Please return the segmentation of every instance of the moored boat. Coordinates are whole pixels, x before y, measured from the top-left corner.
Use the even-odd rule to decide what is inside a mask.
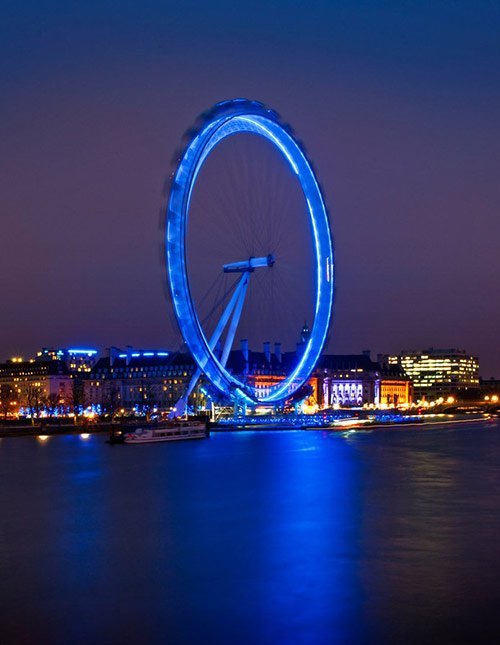
[[[201,420],[197,419],[189,420],[174,419],[176,420],[167,421],[152,425],[147,425],[138,427],[132,432],[124,433],[123,438],[123,442],[127,444],[136,444],[195,439],[201,439],[209,436],[208,420]]]

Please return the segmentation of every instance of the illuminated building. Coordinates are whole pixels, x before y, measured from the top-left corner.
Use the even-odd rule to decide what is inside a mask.
[[[357,407],[365,405],[373,405],[377,407],[395,407],[408,405],[412,400],[412,388],[410,380],[397,368],[390,369],[386,366],[372,360],[370,356],[370,351],[366,350],[362,354],[344,355],[322,355],[314,374],[318,376],[320,383],[319,390],[323,395],[318,401],[323,408],[338,407]]]
[[[20,357],[15,357],[0,366],[0,404],[5,417],[7,398],[13,415],[19,413],[40,416],[65,415],[76,405],[79,393],[83,388],[82,377],[89,373],[97,355],[97,349],[75,347],[67,349],[56,349],[42,348],[35,357],[25,361]]]
[[[247,339],[241,341],[240,350],[232,350],[229,355],[227,366],[228,371],[233,374],[251,384],[252,387],[266,395],[273,386],[281,382],[286,376],[288,372],[290,361],[289,354],[283,355],[281,351],[281,343],[275,343],[274,353],[271,352],[271,343],[266,341],[263,345],[263,352],[258,352],[249,350]]]
[[[399,367],[410,378],[413,384],[416,400],[444,397],[459,391],[479,388],[479,363],[476,357],[468,355],[464,350],[452,349],[437,349],[431,348],[423,351],[404,351],[400,354],[386,357],[388,367]]]
[[[380,366],[371,359],[368,351],[360,355],[323,355],[314,373],[320,378],[322,384],[320,405],[324,408],[351,406],[360,406],[367,404],[374,403],[378,395],[378,383],[380,379]]]
[[[396,407],[409,405],[412,401],[412,386],[411,382],[408,378],[404,378],[392,376],[384,376],[380,379],[379,404],[383,407]]]
[[[98,350],[90,348],[79,348],[53,349],[43,348],[38,352],[35,360],[38,362],[50,360],[61,360],[65,362],[70,372],[76,374],[89,373],[96,360]]]
[[[333,407],[359,407],[365,405],[372,405],[386,407],[395,407],[407,405],[412,402],[412,390],[411,381],[396,367],[388,368],[372,360],[368,350],[361,354],[345,355],[324,354],[306,384],[311,392],[305,402],[308,407],[328,408]],[[251,383],[253,387],[266,389],[271,387],[285,378],[294,368],[301,355],[301,349],[308,339],[309,329],[304,323],[296,352],[281,352],[281,343],[275,343],[273,354],[269,342],[264,343],[262,352],[249,351],[247,339],[242,341],[240,349],[231,351],[228,362],[228,370]]]
[[[57,399],[61,407],[59,414],[91,408],[95,412],[108,413],[173,409],[185,392],[197,367],[190,354],[170,352],[165,350],[139,350],[127,345],[126,350],[110,347],[107,356],[95,361],[96,350],[82,348],[76,349],[41,349],[36,358],[27,362],[18,356],[2,366],[0,373],[0,413],[11,413],[21,407],[31,407],[27,399],[28,389],[33,399],[34,388],[38,394],[36,406],[42,411],[49,398]],[[407,405],[411,400],[411,384],[408,377],[402,377],[396,366],[382,368],[378,362],[372,361],[368,351],[357,355],[323,355],[317,367],[292,403],[302,400],[309,411],[333,407],[357,407],[365,405],[392,407]],[[246,340],[241,341],[240,349],[230,351],[227,364],[228,371],[251,385],[254,391],[260,391],[264,397],[294,369],[301,355],[301,346],[307,342],[308,327],[304,325],[296,352],[282,352],[281,343],[275,343],[272,351],[270,342],[264,342],[262,352],[250,351]],[[207,395],[222,404],[203,376],[189,397],[189,407],[194,411],[206,408]],[[15,399],[17,407],[7,407]]]
[[[362,354],[348,355],[323,355],[313,373],[306,383],[311,392],[305,402],[310,408],[316,406],[320,408],[341,407],[357,407],[370,404],[385,407],[395,407],[409,404],[411,400],[411,381],[397,370],[382,369],[379,363],[371,360],[369,350]],[[264,352],[249,351],[248,342],[244,339],[239,350],[233,350],[230,355],[227,369],[252,383],[255,388],[270,388],[284,378],[294,367],[298,358],[295,352],[282,353],[280,343],[275,343],[275,351],[271,354],[270,343],[264,343]],[[301,343],[307,341],[302,335],[308,329],[305,324],[301,332],[301,340],[297,345],[299,357]]]
[[[87,406],[99,406],[102,412],[113,413],[120,409],[145,411],[154,408],[169,410],[183,394],[196,367],[192,357],[186,353],[171,353],[161,350],[138,350],[128,347],[125,352],[112,347],[108,356],[98,360],[84,381],[84,397]],[[198,388],[192,393],[192,403],[204,400]]]
[[[61,360],[51,360],[41,362],[20,360],[17,357],[0,365],[0,404],[4,416],[7,416],[7,404],[11,409],[10,413],[12,417],[22,411],[38,416],[47,414],[52,415],[57,410],[62,411],[68,403],[71,398],[72,387],[70,375],[65,362]]]
[[[287,352],[283,353],[279,342],[274,343],[274,352],[271,352],[271,342],[263,342],[263,352],[249,351],[247,340],[242,340],[240,350],[234,350],[230,353],[227,366],[230,373],[235,374],[238,378],[243,379],[256,390],[261,391],[264,397],[270,392],[272,387],[283,381],[296,365],[298,357],[296,352]],[[311,392],[307,399],[308,405],[314,405],[318,403],[318,378],[313,374],[308,380],[306,386]],[[302,342],[308,342],[303,335],[310,333],[305,324],[301,334]]]

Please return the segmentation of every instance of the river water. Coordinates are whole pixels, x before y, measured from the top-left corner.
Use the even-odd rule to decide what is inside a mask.
[[[442,427],[334,433],[316,431],[215,433],[207,440],[139,446],[109,446],[103,436],[34,438],[5,438],[0,441],[0,643],[395,643],[500,642],[500,425],[499,420]]]

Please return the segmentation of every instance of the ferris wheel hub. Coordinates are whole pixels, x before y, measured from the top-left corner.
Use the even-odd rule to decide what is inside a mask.
[[[224,273],[236,273],[253,272],[256,268],[263,267],[267,267],[271,268],[275,263],[275,258],[273,254],[268,254],[267,256],[259,257],[251,257],[247,260],[230,263],[223,265],[223,269]]]

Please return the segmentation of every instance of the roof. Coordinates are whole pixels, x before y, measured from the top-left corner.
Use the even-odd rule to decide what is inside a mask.
[[[58,376],[69,375],[69,371],[65,362],[61,360],[51,360],[49,361],[38,361],[8,362],[0,364],[0,377],[35,376]]]
[[[98,372],[102,373],[108,371],[113,367],[113,370],[124,369],[132,369],[136,367],[143,368],[155,367],[168,369],[181,368],[190,369],[194,368],[195,363],[190,353],[173,353],[168,356],[159,355],[131,357],[128,363],[126,358],[115,358],[112,365],[110,363],[110,357],[102,357],[93,365],[91,374]]]
[[[397,357],[430,355],[428,356],[455,356],[477,358],[467,353],[466,350],[457,348],[435,348],[431,347],[426,349],[420,350],[409,350],[403,349],[400,353],[395,355]]]
[[[317,369],[325,369],[333,371],[352,370],[356,370],[361,369],[366,372],[373,372],[380,371],[380,367],[378,363],[371,360],[369,356],[365,354],[343,355],[325,354],[320,357],[317,365]]]
[[[289,374],[297,364],[298,356],[296,352],[283,352],[279,361],[275,353],[271,352],[268,360],[264,352],[248,351],[248,365],[246,365],[244,355],[240,348],[230,351],[227,364],[227,368],[231,373],[240,375],[247,371],[251,373],[261,372],[275,374]],[[112,366],[114,371],[141,368],[148,368],[155,367],[167,370],[182,369],[192,373],[195,367],[194,359],[189,352],[179,352],[164,356],[139,356],[131,357],[127,366],[127,358],[115,358]],[[334,372],[342,371],[361,370],[366,373],[382,372],[381,366],[365,354],[351,354],[345,355],[325,354],[320,357],[316,370],[326,370]],[[111,369],[110,357],[103,357],[98,360],[93,367],[89,378],[98,373],[103,374]],[[397,378],[402,376],[399,366],[392,366],[382,371],[385,377]]]
[[[293,368],[296,362],[296,356],[295,352],[282,353],[281,360],[273,353],[271,353],[268,361],[264,352],[260,352],[248,351],[248,372],[263,371],[277,373],[281,374],[286,373]],[[243,352],[240,349],[231,351],[228,360],[227,366],[230,371],[236,374],[243,374],[247,368]]]

